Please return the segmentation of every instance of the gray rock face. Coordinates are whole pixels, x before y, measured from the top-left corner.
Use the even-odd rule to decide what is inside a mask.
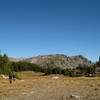
[[[94,64],[86,58],[81,55],[73,56],[68,56],[60,54],[55,54],[57,55],[43,55],[35,57],[28,58],[24,59],[16,60],[19,61],[23,61],[31,63],[37,64],[41,66],[49,66],[56,67],[60,67],[65,69],[66,68],[75,68],[79,66],[80,65],[89,65],[87,66]],[[11,59],[9,60],[13,61],[15,60]]]

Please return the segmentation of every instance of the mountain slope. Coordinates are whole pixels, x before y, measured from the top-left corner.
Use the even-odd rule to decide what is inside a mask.
[[[14,58],[10,57],[9,60],[13,62],[17,62],[22,61],[26,58]]]
[[[32,63],[37,64],[41,66],[50,66],[54,67],[69,68],[75,68],[79,66],[80,64],[83,65],[89,65],[87,66],[94,64],[86,58],[81,55],[73,56],[68,56],[60,54],[55,54],[57,55],[43,55],[35,57],[28,58],[24,59],[18,59],[20,60],[17,59],[16,61],[22,61]],[[10,59],[10,61],[15,61],[13,59]]]

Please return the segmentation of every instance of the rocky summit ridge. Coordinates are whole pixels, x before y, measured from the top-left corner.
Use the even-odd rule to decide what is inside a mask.
[[[75,68],[79,66],[80,65],[85,65],[89,66],[94,64],[86,58],[81,55],[73,56],[69,56],[62,54],[56,54],[54,55],[42,55],[34,57],[26,58],[10,58],[9,57],[10,61],[17,62],[22,61],[32,63],[37,64],[41,66],[45,66],[46,67],[47,66],[56,67],[65,68],[63,69],[68,68]]]

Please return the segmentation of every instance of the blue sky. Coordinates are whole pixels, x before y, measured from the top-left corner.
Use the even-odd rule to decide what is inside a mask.
[[[61,54],[65,54],[70,56],[82,54],[84,56],[93,61],[97,61],[99,56],[100,56],[100,8],[100,0],[0,0],[0,48],[2,51],[2,53],[6,53],[11,57],[28,57],[40,55],[53,54],[57,54],[57,53]]]

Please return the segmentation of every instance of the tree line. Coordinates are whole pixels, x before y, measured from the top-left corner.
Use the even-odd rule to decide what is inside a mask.
[[[42,72],[46,74],[44,75],[55,74],[62,74],[66,76],[76,77],[81,76],[83,76],[89,74],[94,74],[97,67],[100,67],[100,62],[98,62],[92,66],[80,65],[76,68],[72,69],[63,69],[59,67],[55,67],[51,66],[47,67],[44,66],[42,67],[38,65],[26,62],[21,62],[23,61],[17,62],[10,62],[8,57],[5,53],[4,55],[0,55],[0,74],[6,74],[6,75],[10,74],[14,72],[29,71]]]

